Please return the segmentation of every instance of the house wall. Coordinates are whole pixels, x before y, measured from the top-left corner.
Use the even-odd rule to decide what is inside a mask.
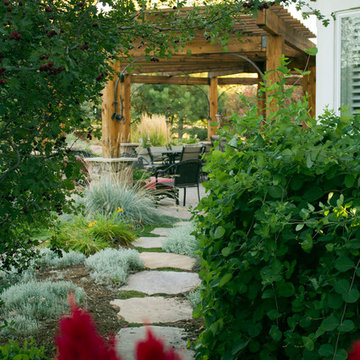
[[[337,111],[337,104],[338,90],[337,79],[338,73],[336,63],[336,31],[335,33],[336,22],[331,18],[330,24],[326,27],[322,25],[321,21],[317,21],[317,45],[318,49],[316,71],[316,115],[321,114],[326,106]],[[330,17],[332,12],[337,12],[348,11],[352,9],[360,9],[360,0],[317,0],[316,6],[326,17]]]

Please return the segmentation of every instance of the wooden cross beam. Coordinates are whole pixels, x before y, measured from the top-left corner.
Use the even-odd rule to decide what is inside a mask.
[[[308,50],[316,46],[315,44],[300,34],[296,28],[289,25],[270,9],[265,9],[267,10],[258,11],[257,25],[266,31],[270,35],[276,35],[284,37],[284,42],[289,46],[299,51],[304,52],[304,50]]]
[[[130,75],[131,83],[150,84],[164,84],[187,85],[210,85],[210,81],[209,78],[201,77],[191,77],[169,76],[162,76],[140,75]],[[254,85],[258,84],[258,78],[252,77],[253,78],[245,77],[229,77],[227,78],[218,78],[218,85]],[[287,79],[287,84],[293,85],[295,81],[299,79],[298,77],[292,76]],[[301,83],[298,84],[301,85]]]

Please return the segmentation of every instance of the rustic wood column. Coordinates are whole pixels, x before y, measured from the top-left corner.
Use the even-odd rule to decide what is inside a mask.
[[[120,112],[122,107],[122,114],[120,113],[124,118],[120,123],[120,142],[124,142],[126,143],[131,142],[131,80],[130,75],[124,75],[124,77],[120,80],[119,85],[119,105],[118,112]]]
[[[267,81],[268,85],[276,83],[279,79],[278,78],[278,74],[275,70],[276,70],[280,62],[280,58],[284,52],[284,40],[282,36],[278,35],[267,35],[266,52],[266,71],[272,71],[268,74]],[[273,102],[268,105],[268,110],[267,108],[266,114],[268,117],[269,111],[269,106],[272,110],[276,110],[276,104],[277,103]],[[267,93],[267,99],[271,94],[272,93]]]
[[[102,138],[103,156],[109,158],[116,158],[120,156],[120,146],[121,142],[128,142],[131,140],[130,129],[130,98],[131,94],[130,89],[130,75],[123,75],[120,79],[116,76],[111,80],[108,81],[104,90],[103,91],[102,114]],[[117,86],[117,99],[118,103],[116,109],[115,108],[115,86],[118,79],[119,79]],[[119,73],[119,63],[113,66]],[[114,118],[115,110],[118,115],[119,118]]]
[[[102,114],[102,143],[103,157],[110,158],[117,157],[119,153],[120,148],[120,144],[117,137],[118,131],[118,123],[112,119],[112,115],[114,114],[115,110],[114,102],[115,84],[117,79],[115,76],[113,79],[108,81],[103,91]],[[114,69],[118,69],[118,63],[114,64]]]
[[[210,109],[209,110],[210,119],[208,119],[208,139],[210,139],[210,135],[211,136],[215,135],[217,130],[218,126],[212,126],[212,122],[217,122],[216,115],[218,112],[218,95],[217,91],[218,79],[217,77],[213,77],[208,79],[210,80],[208,96]]]
[[[312,56],[309,61],[308,71],[310,71],[310,74],[304,76],[302,86],[303,84],[303,91],[309,96],[308,99],[310,114],[311,117],[315,117],[316,111],[316,60],[315,56]]]

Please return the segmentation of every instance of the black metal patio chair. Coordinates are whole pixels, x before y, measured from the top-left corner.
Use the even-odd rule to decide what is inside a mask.
[[[163,152],[168,150],[166,146],[152,146],[147,148],[152,164],[156,165],[163,164],[164,162],[164,158],[162,154]]]
[[[180,160],[181,161],[183,161],[193,159],[201,159],[202,156],[204,152],[205,148],[203,145],[184,145]]]
[[[164,182],[157,181],[161,177],[162,179],[166,178],[173,179],[173,182],[166,182],[167,190],[174,190],[172,191],[168,191],[170,197],[174,198],[178,206],[179,204],[179,193],[178,189],[183,187],[184,191],[183,207],[186,205],[186,189],[189,187],[197,187],[197,191],[199,202],[200,200],[199,181],[201,168],[202,164],[200,159],[191,159],[176,163],[163,170],[158,170],[155,177],[156,179],[156,189],[160,189],[164,187]]]

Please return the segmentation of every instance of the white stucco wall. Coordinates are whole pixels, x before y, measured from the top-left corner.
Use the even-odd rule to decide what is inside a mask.
[[[336,110],[337,89],[336,79],[337,75],[336,60],[336,52],[335,21],[331,19],[330,23],[326,28],[322,25],[321,21],[317,21],[317,46],[318,48],[316,72],[316,113],[317,115],[321,114],[326,106]],[[337,12],[348,11],[352,9],[360,9],[360,0],[317,0],[316,6],[325,16],[330,17],[332,12]]]

